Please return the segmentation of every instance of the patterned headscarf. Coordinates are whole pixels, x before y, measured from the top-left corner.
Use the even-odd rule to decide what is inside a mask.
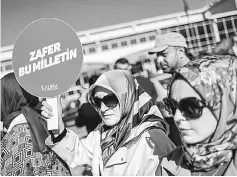
[[[124,143],[128,138],[130,134],[132,129],[142,124],[144,125],[144,129],[141,134],[136,137],[133,137],[132,140],[129,140],[130,144],[131,144],[138,140],[143,132],[148,130],[152,128],[160,128],[166,132],[166,126],[159,110],[150,97],[140,86],[132,75],[126,71],[120,70],[114,70],[105,73],[99,77],[95,84],[89,89],[88,98],[93,97],[93,92],[95,88],[99,86],[107,89],[114,93],[117,97],[119,101],[120,110],[122,115],[120,122],[116,125],[112,127],[107,127],[103,122],[98,126],[102,134],[104,131],[106,134],[105,139],[101,138],[101,145],[103,164],[105,165],[109,159],[118,148],[125,145]],[[143,124],[146,122],[150,122],[150,124]]]
[[[199,94],[202,99],[206,101],[217,121],[217,126],[215,131],[208,143],[200,143],[193,145],[184,144],[185,156],[190,169],[197,171],[209,171],[214,168],[225,162],[231,162],[227,171],[230,170],[237,170],[237,157],[236,151],[237,147],[237,76],[237,59],[231,56],[209,56],[196,60],[181,68],[179,74],[177,71],[173,81],[180,78],[186,81]],[[231,174],[237,174],[237,171],[236,171]]]
[[[38,111],[42,105],[43,104],[39,103],[38,98],[32,95],[27,92],[21,87],[17,81],[15,76],[14,73],[10,73],[1,78],[1,119],[3,122],[4,127],[8,129],[11,123],[18,115],[22,113],[26,119],[27,123],[28,123],[31,134],[33,145],[34,151],[39,151],[43,152],[47,151],[46,145],[45,144],[45,140],[48,136],[49,135],[46,129],[46,122],[41,119],[40,118],[41,115]]]

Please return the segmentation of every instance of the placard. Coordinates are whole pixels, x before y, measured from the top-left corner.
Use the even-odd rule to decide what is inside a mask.
[[[76,82],[79,77],[83,61],[82,45],[74,29],[62,20],[51,18],[43,18],[35,21],[26,26],[19,35],[15,43],[12,56],[13,64],[13,68],[16,78],[22,87],[28,92],[38,97],[49,98],[54,98],[65,92]]]

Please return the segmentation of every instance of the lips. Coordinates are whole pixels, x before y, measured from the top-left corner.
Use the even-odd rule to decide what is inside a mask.
[[[107,115],[103,115],[104,117],[111,116],[111,114]]]
[[[179,128],[180,133],[183,134],[187,134],[188,133],[190,129],[181,129]]]
[[[168,68],[168,65],[164,64],[159,65],[162,67],[160,68]]]
[[[179,130],[182,131],[186,131],[191,129],[185,128],[182,126],[178,126]]]

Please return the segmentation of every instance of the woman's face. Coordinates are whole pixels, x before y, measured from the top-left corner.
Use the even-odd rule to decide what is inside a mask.
[[[121,114],[119,104],[117,101],[116,107],[115,105],[113,108],[109,108],[104,102],[101,102],[101,104],[100,108],[96,109],[103,121],[107,126],[113,126],[119,123],[121,118]],[[93,97],[96,98],[101,99],[108,95],[115,94],[109,90],[102,87],[96,87],[95,89],[95,93]]]
[[[178,109],[177,108],[174,116],[174,120],[180,132],[181,136],[183,140],[186,144],[194,144],[208,141],[212,134],[213,134],[215,130],[217,125],[217,121],[211,112],[207,107],[204,107],[202,111],[202,115],[198,118],[194,119],[187,117],[183,116],[180,110]],[[178,102],[184,98],[191,97],[195,97],[199,100],[201,100],[200,96],[199,96],[196,92],[189,84],[182,80],[177,80],[172,84],[171,91],[171,98]]]

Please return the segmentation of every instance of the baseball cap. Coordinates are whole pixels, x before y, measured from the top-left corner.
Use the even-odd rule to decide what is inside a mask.
[[[171,46],[176,46],[183,47],[187,48],[187,45],[186,40],[182,34],[175,32],[171,32],[163,34],[157,36],[156,38],[155,47],[147,52],[149,53],[147,54],[152,54],[163,51],[164,50],[168,47]]]

